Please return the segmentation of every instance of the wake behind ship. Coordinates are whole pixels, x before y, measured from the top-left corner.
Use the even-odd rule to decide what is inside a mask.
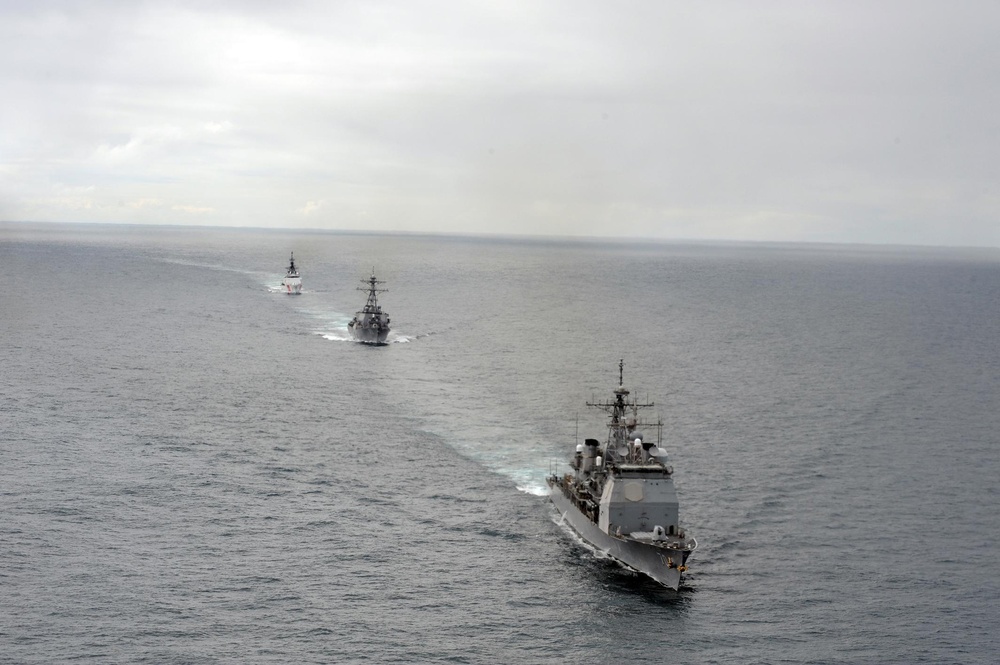
[[[356,340],[366,344],[379,345],[386,345],[386,339],[390,331],[390,318],[382,309],[378,302],[377,294],[387,292],[387,289],[381,289],[377,286],[384,283],[376,278],[373,267],[371,276],[366,280],[361,280],[365,286],[356,289],[362,291],[368,291],[367,301],[363,308],[357,312],[355,316],[348,325],[348,329],[352,337]]]
[[[547,479],[551,499],[568,525],[590,544],[626,566],[650,577],[667,587],[677,590],[689,556],[697,546],[697,542],[680,528],[678,502],[672,478],[673,470],[667,463],[667,454],[662,445],[662,420],[642,421],[639,411],[655,404],[639,404],[623,385],[623,360],[619,365],[619,385],[614,391],[614,401],[586,404],[609,413],[608,438],[603,442],[589,438],[577,445],[575,455],[571,461],[572,473],[551,476]],[[655,441],[644,430],[655,430]]]

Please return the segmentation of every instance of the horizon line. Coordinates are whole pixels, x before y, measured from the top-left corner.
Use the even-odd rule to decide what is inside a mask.
[[[992,251],[1000,250],[1000,246],[984,245],[942,245],[911,243],[830,241],[812,240],[764,240],[674,237],[522,234],[486,232],[458,232],[391,230],[339,229],[310,227],[249,226],[227,225],[152,223],[92,221],[11,220],[0,220],[0,227],[7,225],[59,225],[84,227],[91,226],[227,231],[251,231],[353,235],[456,238],[541,241],[550,242],[568,241],[585,243],[612,242],[618,244],[635,244],[640,243],[706,245],[788,245],[822,247],[889,248],[922,250],[941,249]]]

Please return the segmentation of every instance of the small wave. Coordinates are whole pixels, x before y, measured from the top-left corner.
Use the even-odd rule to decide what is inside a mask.
[[[356,341],[347,331],[346,326],[341,330],[322,330],[314,331],[314,333],[330,341],[347,342],[352,342]],[[386,344],[404,344],[409,343],[419,338],[420,336],[397,335],[392,333],[386,341]]]
[[[472,503],[483,504],[488,502],[479,496],[473,497],[459,496],[451,494],[434,494],[428,497],[430,499],[440,501],[451,501],[461,503]]]
[[[301,308],[302,312],[319,323],[319,327],[312,332],[330,341],[343,342],[351,342],[355,341],[349,334],[347,326],[352,317],[335,310],[325,310],[314,308]]]
[[[536,496],[547,496],[551,493],[549,489],[546,485],[530,484],[525,485],[516,485],[516,489],[525,493]]]
[[[548,475],[542,466],[513,468],[491,464],[487,460],[483,461],[495,472],[507,477],[514,481],[514,486],[520,491],[535,496],[549,496],[549,491],[546,479]]]
[[[390,332],[389,343],[408,343],[436,334],[433,330],[432,332],[427,332],[412,334],[406,334],[395,332]]]
[[[347,333],[341,334],[322,332],[315,332],[325,339],[332,341],[345,342],[354,342],[353,338],[348,335]]]
[[[287,288],[282,285],[276,285],[267,284],[265,287],[269,293],[285,295],[292,295],[287,292]],[[303,288],[295,295],[299,295],[311,293],[308,289]]]

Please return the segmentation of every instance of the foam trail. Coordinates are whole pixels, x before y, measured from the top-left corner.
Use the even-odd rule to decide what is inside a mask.
[[[536,468],[528,469],[498,469],[498,471],[504,475],[511,477],[515,482],[515,486],[519,491],[536,496],[547,496],[549,493],[549,489],[545,479],[546,475],[543,470]]]
[[[550,493],[546,478],[554,472],[559,473],[563,463],[554,461],[550,457],[551,452],[544,449],[513,451],[484,449],[471,441],[452,439],[454,448],[493,472],[510,479],[517,490],[535,496],[546,496]],[[507,462],[515,456],[528,466],[509,466]],[[482,441],[497,437],[483,433]]]
[[[313,308],[301,308],[302,312],[319,323],[319,327],[311,332],[331,341],[353,341],[349,335],[347,329],[347,325],[351,319],[348,315],[337,311],[324,310]]]
[[[172,258],[162,258],[162,262],[189,267],[193,267],[211,270],[251,275],[259,277],[266,274],[256,271],[251,271],[243,269],[238,269],[220,265],[182,259]]]
[[[355,340],[347,334],[342,335],[330,333],[316,332],[324,339],[331,341],[346,342],[352,342]]]

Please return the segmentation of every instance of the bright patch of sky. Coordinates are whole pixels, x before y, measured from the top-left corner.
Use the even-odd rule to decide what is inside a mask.
[[[993,2],[636,2],[621,4],[594,1],[436,2],[427,0],[310,2],[0,2],[0,220],[108,222],[435,232],[1000,246],[1000,4]]]

